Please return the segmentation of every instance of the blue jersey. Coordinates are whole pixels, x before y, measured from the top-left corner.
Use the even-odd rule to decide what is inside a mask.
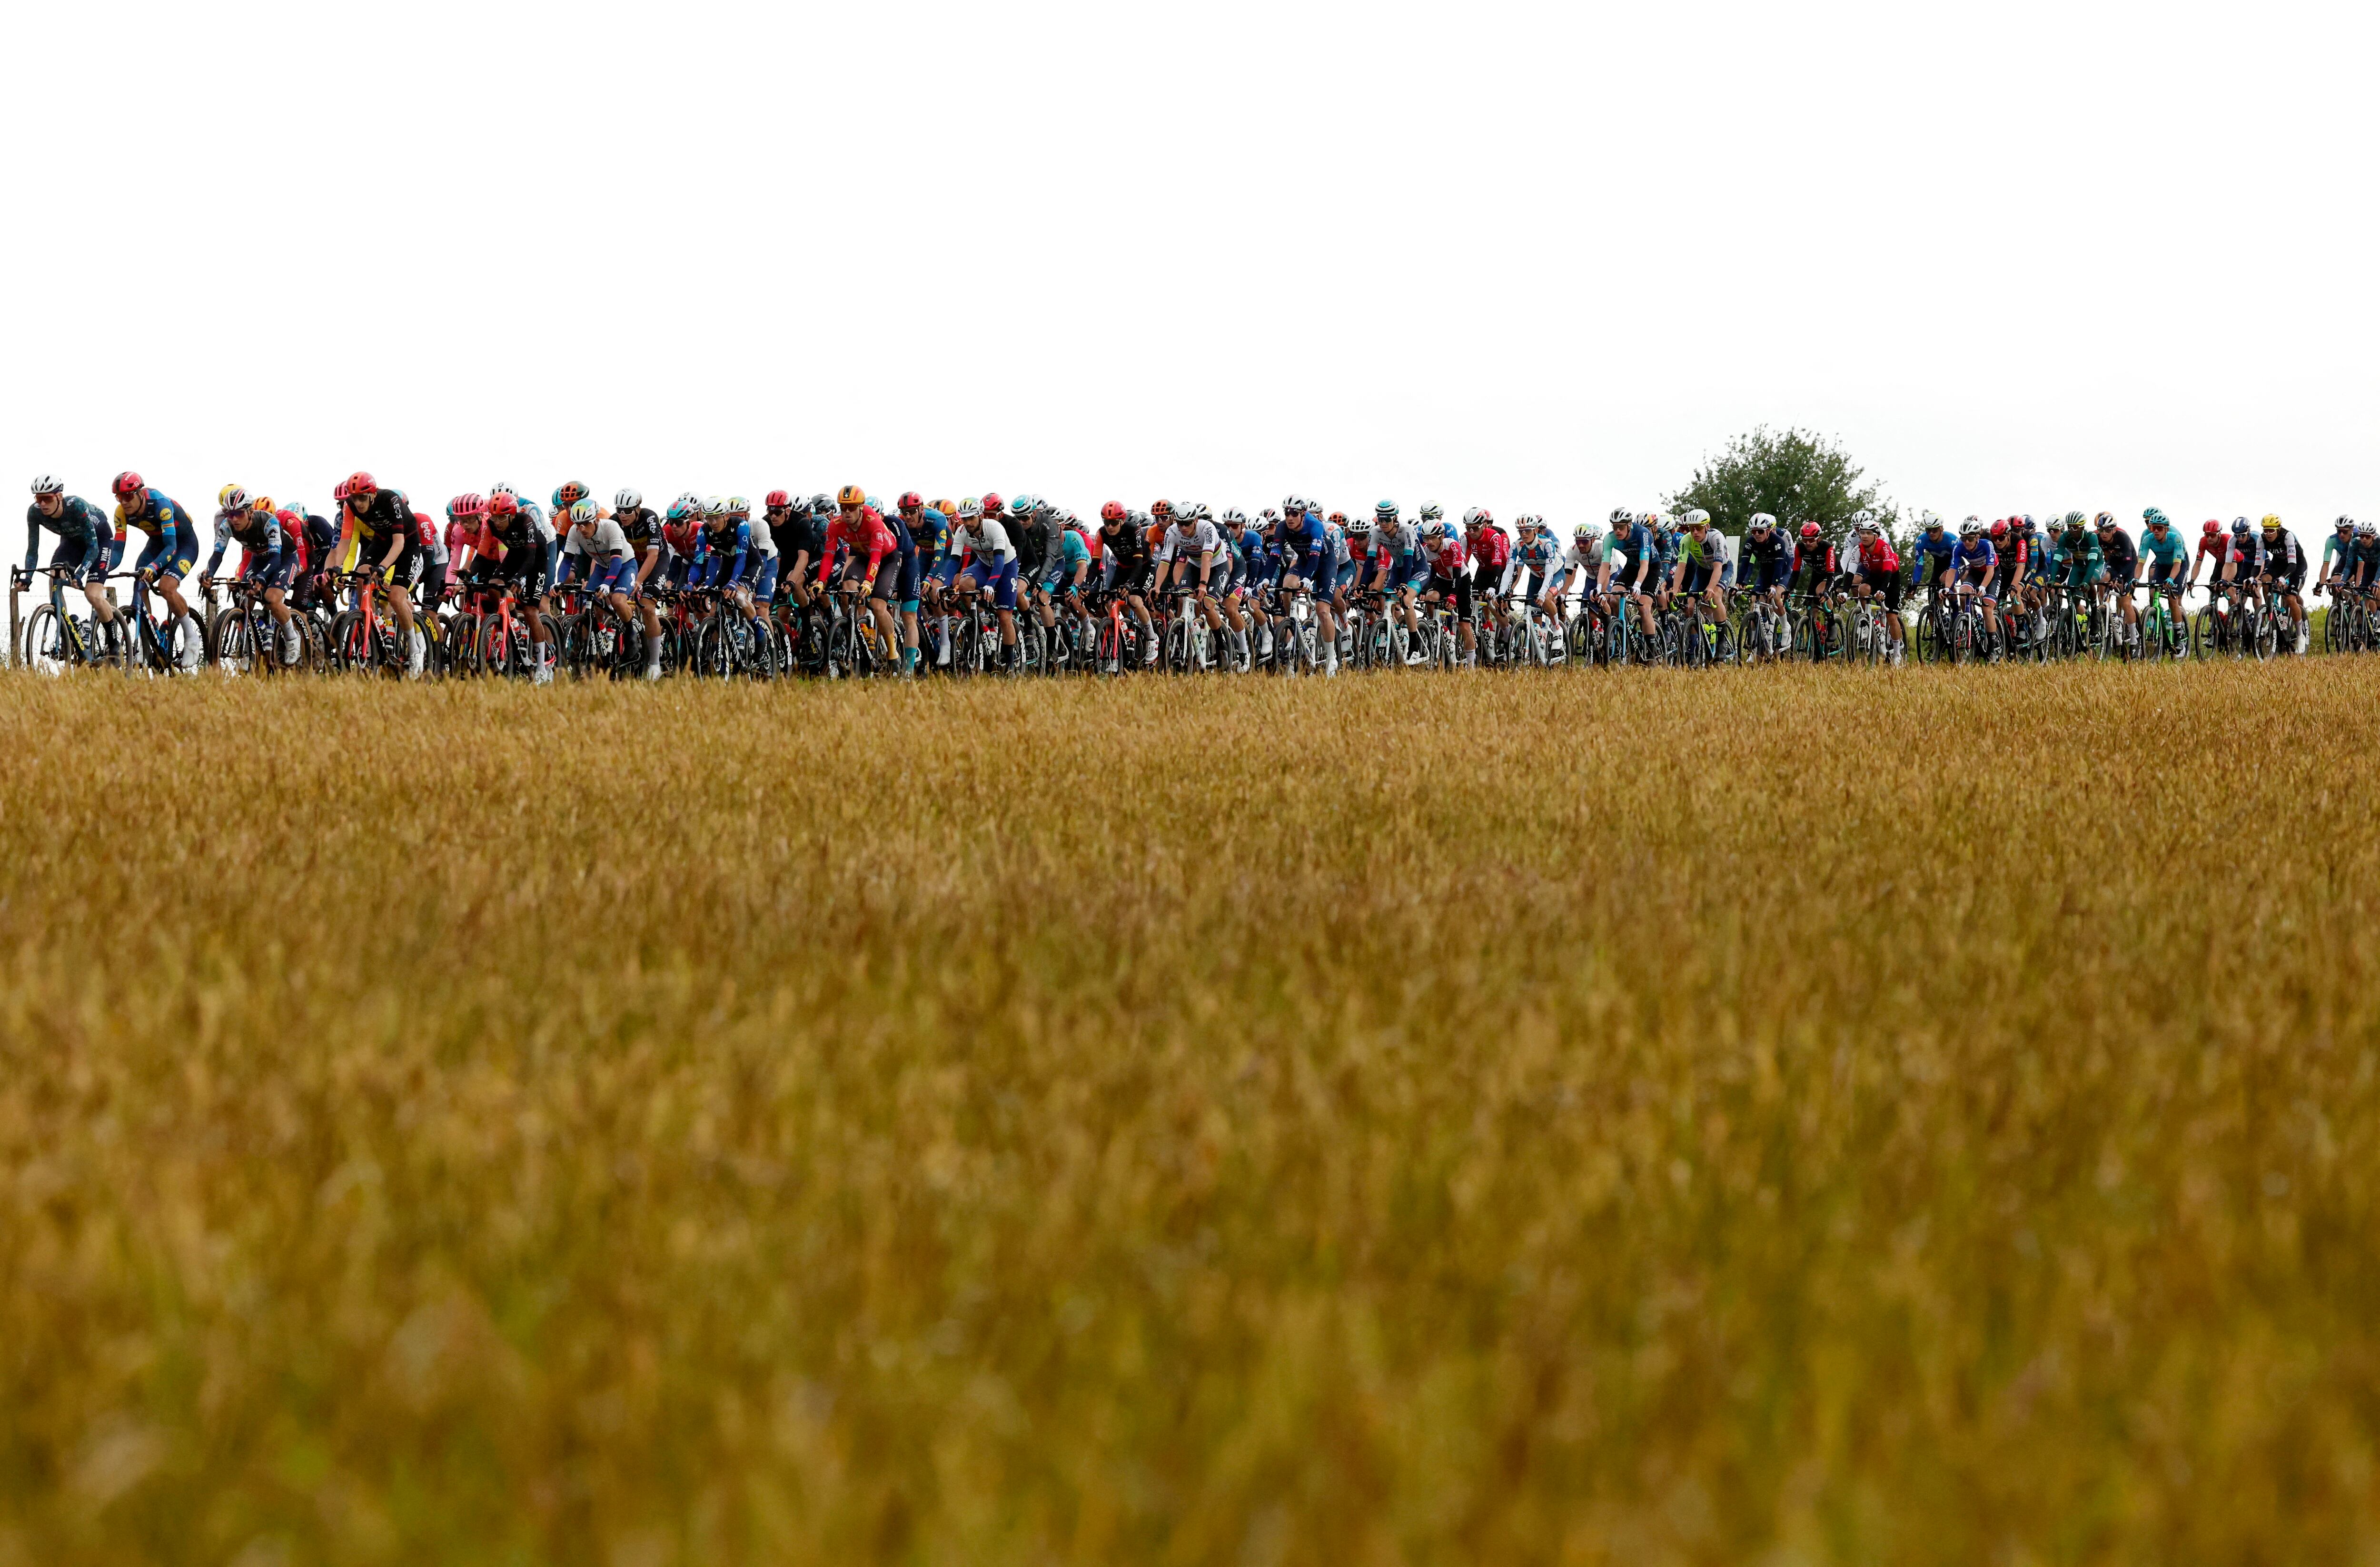
[[[704,551],[715,560],[707,580],[731,584],[741,577],[750,548],[750,530],[747,523],[732,519],[728,526],[715,530],[706,525],[700,531]]]
[[[153,541],[176,533],[188,533],[195,545],[195,528],[179,504],[152,488],[141,492],[145,501],[144,509],[139,516],[128,516],[121,504],[115,509],[115,527],[119,537],[127,528],[138,529]]]
[[[1996,562],[1996,551],[1988,537],[1979,535],[1973,543],[1961,539],[1953,552],[1951,564],[1954,570],[1961,573],[1980,568],[1987,577]]]
[[[2182,564],[2188,560],[2189,547],[2180,529],[2168,525],[2161,535],[2155,528],[2143,528],[2138,543],[2139,553],[2165,564]]]
[[[1921,530],[1910,547],[1910,573],[1913,579],[1922,580],[1925,577],[1929,560],[1940,570],[1953,569],[1958,545],[1958,540],[1945,528],[1937,533]]]
[[[909,529],[922,573],[930,573],[938,566],[948,548],[949,537],[949,520],[934,507],[921,508],[917,521]]]

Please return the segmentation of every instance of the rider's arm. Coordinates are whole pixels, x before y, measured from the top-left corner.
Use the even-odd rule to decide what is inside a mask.
[[[219,512],[214,522],[214,533],[212,550],[205,565],[200,574],[203,577],[211,577],[218,568],[226,551],[231,535],[230,524],[226,516]]]

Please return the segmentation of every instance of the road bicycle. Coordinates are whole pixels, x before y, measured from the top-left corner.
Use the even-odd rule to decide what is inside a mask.
[[[33,569],[52,578],[49,595],[24,619],[18,648],[18,662],[38,672],[55,675],[72,668],[122,668],[126,658],[123,643],[124,615],[117,613],[117,629],[111,637],[98,625],[95,614],[67,609],[65,589],[69,585],[79,586],[85,580],[86,567],[77,566],[42,566]],[[12,614],[16,595],[22,590],[12,578]]]
[[[250,577],[231,579],[231,603],[218,612],[212,611],[216,592],[212,585],[206,589],[212,628],[210,639],[213,662],[229,674],[302,672],[315,674],[324,667],[326,654],[320,626],[311,617],[292,612],[288,624],[298,641],[295,659],[284,657],[287,651],[282,627],[264,594],[264,584]]]

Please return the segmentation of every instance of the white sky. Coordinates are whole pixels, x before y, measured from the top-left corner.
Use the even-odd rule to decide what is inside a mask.
[[[429,505],[499,480],[758,494],[771,488],[1040,492],[1085,514],[1107,497],[1263,506],[1293,487],[1349,508],[1385,495],[1577,518],[1653,503],[1730,435],[1764,420],[1838,433],[1898,500],[1950,516],[2160,504],[2182,520],[2277,508],[2309,540],[2338,511],[2375,511],[2374,7],[2306,5],[1411,4],[971,5],[91,4],[7,8],[1,478],[55,469],[93,500],[129,465],[203,515],[225,480],[326,506],[334,480],[360,465]],[[0,547],[21,552],[21,499],[6,508]]]

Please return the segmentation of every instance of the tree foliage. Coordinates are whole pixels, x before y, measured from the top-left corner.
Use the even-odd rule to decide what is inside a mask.
[[[1843,532],[1857,511],[1871,510],[1897,535],[1898,509],[1883,497],[1876,482],[1863,482],[1864,472],[1834,440],[1793,428],[1775,433],[1764,426],[1734,439],[1722,453],[1703,462],[1687,485],[1668,499],[1672,512],[1704,508],[1728,535],[1741,536],[1753,514],[1767,511],[1790,528],[1813,519],[1832,538]]]

